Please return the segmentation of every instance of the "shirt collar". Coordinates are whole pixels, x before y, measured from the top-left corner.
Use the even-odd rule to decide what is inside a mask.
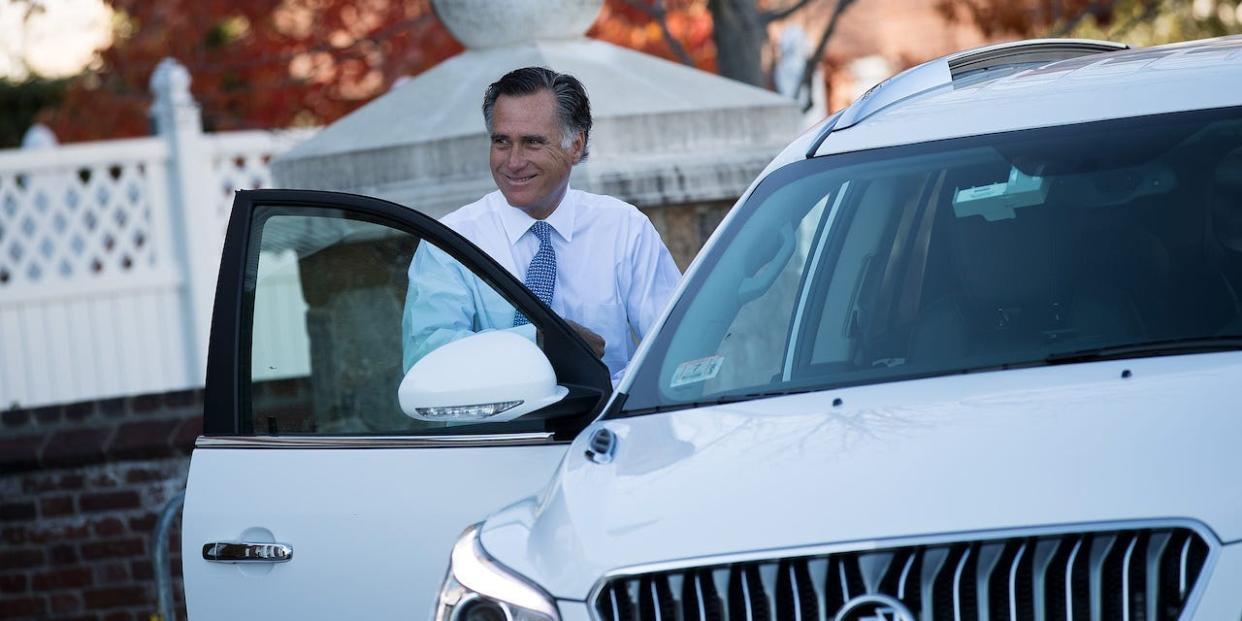
[[[524,210],[512,206],[505,200],[503,194],[497,190],[496,194],[501,221],[510,244],[514,245],[526,233],[536,220],[528,215]],[[573,195],[572,188],[567,187],[565,194],[556,209],[545,220],[561,238],[568,242],[572,240],[576,211],[576,201],[572,199]]]

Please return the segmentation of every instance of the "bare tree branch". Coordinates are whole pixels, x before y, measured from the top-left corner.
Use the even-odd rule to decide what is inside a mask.
[[[988,16],[983,6],[973,0],[963,0],[962,4],[966,7],[972,21],[977,24],[984,24],[988,23]],[[985,34],[988,34],[986,30],[985,28]]]
[[[760,20],[762,24],[767,25],[786,18],[810,4],[813,0],[797,0],[785,8],[765,11],[760,14]]]
[[[822,33],[814,51],[807,60],[799,86],[794,96],[795,99],[799,98],[803,92],[811,93],[811,87],[815,72],[826,50],[828,43],[836,29],[842,14],[858,0],[838,0],[836,5]],[[807,97],[807,101],[804,105],[803,112],[809,111],[813,103],[813,97]]]
[[[639,0],[625,0],[626,4],[641,11],[658,24],[664,41],[683,64],[694,67],[694,63],[688,53],[682,45],[672,34],[667,24],[666,11],[662,4],[661,0],[653,0],[649,3]]]
[[[1050,36],[1055,38],[1064,36],[1078,26],[1087,15],[1095,13],[1101,4],[1100,0],[1092,0],[1079,12],[1072,18],[1068,20],[1050,32]]]
[[[1143,3],[1143,10],[1120,27],[1108,33],[1108,39],[1113,40],[1118,39],[1127,34],[1134,28],[1143,23],[1151,21],[1158,13],[1164,3],[1163,0],[1145,0]]]
[[[965,7],[966,11],[969,15],[970,21],[978,27],[985,36],[991,36],[994,30],[999,27],[992,22],[992,17],[989,10],[981,3],[974,0],[961,0],[961,5]]]

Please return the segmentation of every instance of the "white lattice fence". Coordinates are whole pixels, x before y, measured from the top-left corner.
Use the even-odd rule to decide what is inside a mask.
[[[163,166],[164,150],[160,141],[152,139],[114,144],[111,159],[100,159],[98,149],[65,148],[52,159],[45,153],[22,153],[15,163],[12,156],[0,160],[0,246],[5,251],[0,263],[0,285],[9,291],[97,282],[107,279],[158,272],[169,261],[153,247],[152,175],[162,175],[162,170],[151,171]]]
[[[154,138],[0,154],[0,406],[35,404],[121,394],[144,385],[168,386],[185,385],[188,365],[179,321],[181,273],[171,251],[172,235],[167,210],[167,148],[163,141]]]
[[[312,135],[313,131],[202,133],[196,104],[188,96],[189,77],[177,64],[164,63],[152,81],[157,100],[152,112],[158,136],[34,150],[0,151],[0,410],[19,403],[23,407],[202,386],[206,337],[222,242],[235,190],[267,187],[270,183],[269,160]]]
[[[214,213],[218,223],[216,230],[222,240],[230,213],[234,192],[239,190],[271,187],[272,179],[269,164],[272,158],[312,136],[316,130],[307,129],[276,132],[253,131],[211,135],[204,137],[211,154],[211,164],[216,188]]]

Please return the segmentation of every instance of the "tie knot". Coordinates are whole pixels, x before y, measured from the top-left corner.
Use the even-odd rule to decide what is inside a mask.
[[[550,235],[552,228],[545,220],[539,220],[530,226],[530,231],[534,233],[539,240],[541,244],[546,244],[550,243]]]

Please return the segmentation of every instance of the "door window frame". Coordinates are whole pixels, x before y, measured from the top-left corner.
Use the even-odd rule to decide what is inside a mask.
[[[203,434],[208,438],[249,438],[266,437],[247,429],[241,416],[249,390],[250,349],[248,316],[253,321],[253,293],[246,294],[246,277],[254,278],[258,253],[253,238],[262,232],[255,222],[256,212],[273,208],[266,216],[295,214],[301,210],[337,210],[359,220],[393,228],[435,245],[487,283],[510,304],[525,314],[540,333],[540,346],[555,370],[558,383],[570,387],[573,411],[548,421],[549,434],[528,434],[566,443],[598,414],[611,394],[611,379],[607,368],[568,324],[487,254],[459,234],[429,216],[395,203],[359,195],[324,191],[267,189],[236,192],[222,254],[212,317],[204,400]],[[384,442],[404,437],[421,441],[471,437],[478,441],[469,444],[487,443],[489,436],[499,443],[504,443],[504,423],[496,423],[496,433],[490,436],[475,434],[424,436],[356,436],[363,446],[368,437]],[[463,445],[460,441],[445,440],[444,445]],[[316,436],[288,436],[311,440]],[[220,442],[207,441],[207,445],[221,446]]]

